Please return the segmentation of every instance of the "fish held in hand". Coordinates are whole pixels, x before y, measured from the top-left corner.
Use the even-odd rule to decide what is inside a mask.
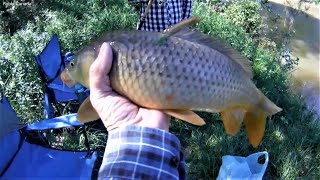
[[[282,110],[268,99],[252,82],[252,71],[249,61],[243,57],[229,45],[219,40],[197,31],[187,30],[185,26],[198,22],[198,18],[192,18],[170,28],[163,33],[138,31],[138,30],[113,32],[98,39],[78,52],[75,57],[61,74],[61,78],[66,85],[71,86],[80,83],[89,89],[89,70],[90,66],[96,58],[103,42],[110,42],[113,52],[113,64],[109,74],[111,85],[114,91],[126,97],[134,103],[142,107],[161,110],[167,114],[195,125],[205,125],[204,120],[192,111],[221,112],[221,116],[226,132],[231,135],[235,135],[238,131],[242,122],[244,122],[249,141],[254,147],[258,146],[264,134],[266,117]],[[88,98],[81,106],[78,112],[79,121],[86,122],[94,120],[98,117],[94,110],[88,116],[87,112],[90,102]]]

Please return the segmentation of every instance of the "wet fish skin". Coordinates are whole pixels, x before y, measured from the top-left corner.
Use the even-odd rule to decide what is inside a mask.
[[[79,82],[89,88],[89,75],[88,71],[91,64],[95,59],[103,42],[109,42],[113,50],[113,64],[109,75],[112,87],[116,92],[126,97],[136,104],[148,108],[164,110],[168,114],[198,125],[203,125],[202,121],[192,121],[198,117],[186,112],[192,110],[211,112],[220,112],[225,127],[228,134],[235,135],[240,127],[241,121],[245,123],[248,136],[251,144],[256,147],[262,139],[267,115],[273,115],[281,110],[259,91],[251,80],[252,74],[249,62],[230,47],[199,32],[183,31],[164,37],[164,33],[135,31],[121,31],[106,35],[80,51],[62,74],[61,77],[67,85],[72,86],[75,82]]]
[[[193,43],[173,37],[169,38],[162,44],[156,44],[157,40],[162,36],[158,33],[148,33],[139,31],[135,31],[130,33],[125,32],[120,34],[115,38],[108,39],[111,43],[115,56],[112,69],[110,75],[112,87],[119,93],[126,96],[131,100],[137,104],[148,108],[163,109],[188,109],[202,111],[216,112],[221,111],[224,107],[233,103],[248,104],[255,96],[258,100],[258,93],[253,83],[249,79],[245,72],[239,65],[235,63],[226,56],[204,45]],[[239,93],[243,95],[239,99]]]

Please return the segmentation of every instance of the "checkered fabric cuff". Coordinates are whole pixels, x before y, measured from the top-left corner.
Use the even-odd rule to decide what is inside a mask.
[[[152,3],[151,7],[147,16],[141,28],[141,30],[148,31],[154,31],[161,32],[170,26],[178,23],[185,19],[190,18],[191,16],[192,0],[153,0]],[[128,0],[129,4],[134,4],[141,3],[140,11],[140,15],[139,22],[140,22],[142,17],[145,13],[148,2],[148,0]]]
[[[128,126],[126,127],[118,128],[110,131],[106,148],[102,164],[99,173],[99,179],[185,179],[185,162],[183,156],[180,152],[180,142],[177,137],[170,133],[162,130],[144,127],[132,126]]]

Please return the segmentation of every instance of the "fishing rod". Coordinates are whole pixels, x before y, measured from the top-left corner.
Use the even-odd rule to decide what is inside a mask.
[[[151,7],[152,1],[153,0],[149,0],[148,3],[148,4],[142,17],[141,18],[141,19],[138,26],[138,30],[141,30],[142,26],[145,22],[145,20]]]

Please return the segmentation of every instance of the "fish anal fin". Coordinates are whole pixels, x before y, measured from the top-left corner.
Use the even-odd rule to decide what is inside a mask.
[[[78,111],[77,117],[78,115],[78,120],[82,123],[84,123],[96,120],[100,118],[98,114],[93,107],[90,100],[90,97],[87,97],[81,105]]]
[[[194,125],[201,126],[205,124],[205,122],[202,118],[192,111],[190,110],[164,110],[164,114],[165,113],[169,115],[182,120]]]
[[[260,143],[264,135],[265,130],[267,113],[260,109],[256,109],[255,111],[247,111],[244,117],[244,121],[246,133],[248,137],[249,141],[252,146],[256,148]]]
[[[221,112],[221,118],[223,122],[224,126],[225,129],[227,134],[232,135],[236,135],[239,130],[240,127],[244,117],[245,111],[241,109],[229,109],[229,110]]]

